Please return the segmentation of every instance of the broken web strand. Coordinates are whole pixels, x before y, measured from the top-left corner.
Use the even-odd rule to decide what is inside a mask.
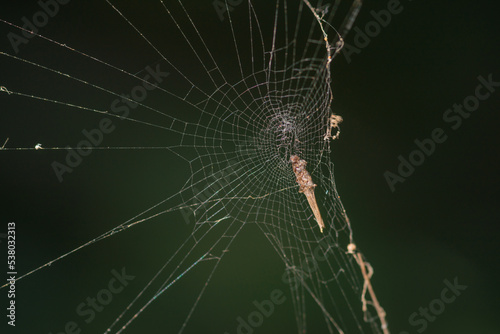
[[[303,263],[297,254],[310,254],[313,253],[312,244],[318,241],[318,237],[307,235],[307,230],[300,226],[301,219],[291,219],[290,212],[284,216],[289,219],[280,219],[270,224],[264,221],[257,225],[260,227],[270,227],[266,235],[273,238],[273,240],[281,240],[277,250],[279,255],[285,253],[285,263],[291,267],[297,267]],[[273,44],[272,51],[268,54],[270,55],[269,59],[268,74],[266,82],[267,91],[273,90],[276,86],[276,82],[281,83],[281,90],[290,89],[291,85],[286,88],[285,85],[288,81],[281,79],[278,74],[279,70],[277,63],[273,60],[280,49],[275,47],[276,28],[274,31]],[[294,196],[286,196],[285,201],[281,197],[281,199],[270,200],[266,203],[258,203],[258,201],[253,201],[249,208],[261,211],[267,210],[268,213],[277,212],[277,208],[287,203],[286,199],[291,203],[295,203],[295,208],[292,209],[294,213],[303,212],[304,208],[303,202],[299,201],[298,202]],[[294,300],[300,300],[295,303],[297,318],[303,324],[305,324],[305,316],[306,314],[304,305],[304,297],[305,293],[302,291],[295,295],[297,296]],[[333,318],[329,313],[325,311],[324,303],[321,289],[316,289],[317,293],[310,288],[304,280],[301,280],[309,294],[314,295],[314,299],[317,300],[322,309],[326,317],[331,319]],[[286,193],[291,188],[289,182],[279,174],[272,176],[276,179],[279,179],[282,186],[275,196],[280,196]],[[283,240],[287,240],[298,253],[290,252],[287,255],[285,249],[290,246],[284,246],[282,242]],[[199,229],[210,220],[208,218],[215,216],[205,216],[196,224]],[[307,126],[302,130],[305,132],[313,132],[317,131],[316,127],[320,128],[325,128],[324,124],[322,124],[313,128]],[[256,196],[239,196],[239,201],[244,201],[245,197],[248,201],[249,197],[255,200]],[[233,37],[237,52],[238,50],[232,21],[230,21],[231,27],[233,31]],[[317,283],[325,279],[321,277],[319,271],[315,279]],[[238,55],[238,64],[239,64],[242,76],[243,76],[243,68],[241,60]],[[295,86],[296,88],[304,84],[305,80],[303,81],[297,80]],[[258,86],[258,90],[256,91],[263,95],[267,94],[265,90],[261,90],[261,86]],[[291,220],[296,222],[290,230],[287,225]],[[241,178],[247,178],[251,175],[250,173],[238,175]],[[187,188],[192,187],[196,184],[200,184],[201,180],[196,183],[192,183],[187,186]],[[240,188],[237,192],[237,194],[244,194],[245,190]],[[328,61],[325,68],[329,71],[328,65],[332,58],[328,57]],[[251,159],[246,159],[241,161],[251,164]],[[294,54],[296,54],[297,47],[295,45],[292,49]],[[329,106],[331,100],[331,94],[329,94],[329,101],[325,104]],[[258,118],[259,123],[264,123],[264,118]],[[252,60],[252,72],[255,72],[254,62]],[[344,261],[345,268],[349,268],[349,263]],[[226,201],[230,199],[229,197],[224,197],[219,200],[224,200]],[[217,199],[214,200],[215,206],[210,208],[217,208]],[[251,169],[252,172],[258,172],[257,168]],[[328,40],[326,40],[328,53],[330,49],[328,46]],[[308,136],[305,140],[311,140],[312,136]],[[232,110],[225,105],[227,112]],[[270,217],[272,221],[274,218],[274,214],[267,217]],[[272,192],[265,192],[267,197]],[[277,26],[277,21],[275,18],[275,29]],[[218,119],[225,121],[226,119],[221,117]],[[174,272],[172,272],[171,277],[175,277]],[[274,88],[270,85],[273,80]],[[249,1],[249,8],[253,9]],[[217,70],[220,72],[219,66],[216,66]],[[318,85],[318,81],[312,84],[314,85]],[[338,233],[343,230],[340,229],[335,232]],[[157,298],[158,294],[155,294],[153,298]],[[237,188],[233,185],[235,193]],[[192,164],[193,160],[187,160]],[[278,11],[276,11],[276,18],[278,15]],[[302,71],[306,71],[308,70],[303,68]],[[138,30],[137,32],[142,36],[143,36]],[[208,74],[213,71],[208,70]],[[53,103],[58,101],[48,101]],[[342,263],[342,259],[340,259],[339,263]],[[192,310],[196,307],[195,303]],[[183,326],[184,329],[187,319]],[[312,25],[310,31],[313,31]],[[247,85],[244,81],[243,85]],[[196,125],[200,126],[200,122]],[[321,150],[321,154],[323,154],[323,150]],[[212,167],[216,165],[208,165]],[[286,1],[283,5],[286,6]],[[312,8],[312,7],[309,3],[309,7]],[[288,39],[288,34],[285,35]],[[233,197],[238,198],[238,195]],[[335,273],[337,274],[341,272],[340,271]],[[328,90],[329,88],[329,81],[328,83]],[[254,90],[250,92],[253,94]],[[320,165],[318,162],[316,166]],[[197,52],[193,49],[194,53]],[[288,43],[284,44],[288,46]],[[257,95],[251,95],[254,97]],[[68,106],[72,106],[69,103]],[[320,124],[317,121],[316,124]],[[182,276],[176,276],[181,278]],[[167,285],[167,282],[163,283]],[[278,238],[275,237],[277,234]],[[329,72],[327,77],[329,77]],[[211,157],[207,155],[206,157]],[[330,213],[330,218],[332,217]],[[163,292],[164,290],[159,290]],[[207,68],[205,68],[206,72]],[[317,77],[321,77],[321,75]],[[253,48],[253,41],[252,46]]]

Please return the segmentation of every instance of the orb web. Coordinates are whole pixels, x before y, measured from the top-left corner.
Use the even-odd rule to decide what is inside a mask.
[[[49,95],[38,95],[5,82],[2,91],[14,96],[122,120],[146,130],[169,133],[168,143],[92,148],[134,150],[160,149],[169,153],[173,164],[183,165],[190,173],[180,190],[173,188],[169,196],[112,229],[27,274],[31,274],[84,248],[150,220],[162,220],[175,224],[185,223],[172,213],[180,213],[191,228],[190,232],[138,294],[127,303],[118,316],[110,319],[106,332],[120,333],[132,330],[134,321],[160,300],[169,303],[169,293],[187,279],[199,282],[195,293],[187,295],[182,321],[166,328],[169,332],[188,333],[199,304],[212,285],[215,274],[234,244],[252,227],[256,227],[262,237],[274,250],[273,256],[281,261],[285,275],[275,279],[286,281],[298,333],[306,333],[313,318],[325,333],[388,333],[375,302],[368,294],[364,258],[355,254],[353,232],[335,186],[332,148],[340,142],[333,141],[331,117],[334,113],[331,68],[360,6],[360,1],[335,1],[331,3],[275,0],[271,1],[214,2],[222,12],[223,22],[211,23],[217,28],[207,29],[197,6],[179,1],[159,1],[148,9],[161,17],[160,31],[154,24],[150,27],[121,1],[105,1],[122,28],[148,51],[169,74],[168,81],[153,84],[127,68],[42,34],[34,37],[49,48],[60,48],[74,56],[88,60],[91,65],[120,75],[136,83],[152,85],[161,103],[124,98],[138,107],[132,115],[123,116],[91,103],[67,101],[55,92]],[[90,82],[71,71],[71,67],[59,66],[2,51],[3,59],[82,85],[86,91],[114,97],[122,96],[103,82]],[[316,185],[315,195],[326,228],[321,232],[306,198],[299,189],[290,161],[293,154],[307,162],[307,169]],[[3,146],[3,151],[37,149]],[[43,151],[60,150],[64,147],[49,147],[44,144]],[[10,29],[23,29],[1,19]],[[161,42],[164,34],[169,34],[169,42]],[[176,174],[166,174],[168,178],[176,179]]]

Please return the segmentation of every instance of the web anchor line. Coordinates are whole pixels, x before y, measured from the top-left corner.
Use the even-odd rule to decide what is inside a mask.
[[[161,146],[134,146],[126,147],[118,146],[114,147],[108,146],[100,146],[98,147],[90,146],[70,147],[72,146],[60,147],[43,147],[41,143],[38,143],[32,147],[12,147],[6,148],[5,146],[9,139],[8,137],[7,139],[2,147],[0,147],[0,150],[8,151],[12,151],[14,150],[18,151],[39,150],[48,150],[46,151],[52,150],[56,151],[57,150],[80,149],[85,150],[172,150],[172,147],[166,146],[165,147]]]

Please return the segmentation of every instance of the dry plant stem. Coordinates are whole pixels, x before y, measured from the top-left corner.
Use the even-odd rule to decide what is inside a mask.
[[[300,159],[297,155],[292,155],[290,158],[292,165],[293,170],[297,178],[296,181],[300,185],[299,192],[304,193],[316,219],[322,234],[325,226],[318,207],[314,192],[314,189],[317,185],[313,183],[311,176],[305,168],[307,164],[307,161]]]
[[[373,306],[375,308],[381,323],[381,328],[384,334],[390,334],[387,323],[385,318],[386,314],[384,310],[379,303],[372,286],[370,280],[372,275],[372,271],[370,269],[370,273],[367,273],[366,267],[367,267],[360,252],[354,252],[356,248],[354,244],[350,244],[348,248],[349,252],[354,256],[357,262],[361,269],[362,274],[364,278],[364,286],[362,299],[363,303],[363,311],[366,311],[366,303],[365,294],[367,289],[369,292]]]

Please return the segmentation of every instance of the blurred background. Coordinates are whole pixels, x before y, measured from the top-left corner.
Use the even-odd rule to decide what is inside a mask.
[[[372,282],[385,312],[392,333],[498,333],[498,231],[499,170],[498,137],[500,86],[454,129],[442,119],[447,110],[475,93],[480,76],[500,82],[498,4],[490,1],[401,1],[390,22],[361,46],[359,33],[375,21],[373,14],[399,3],[395,1],[366,1],[345,42],[357,51],[338,54],[332,65],[333,111],[344,117],[340,139],[334,142],[333,151],[337,188],[349,216],[357,245],[375,270]],[[190,176],[189,169],[171,153],[160,150],[95,150],[59,183],[50,164],[64,160],[66,151],[0,151],[1,204],[0,233],[6,233],[8,221],[16,222],[18,273],[25,273],[93,239],[176,192]],[[84,249],[16,283],[17,323],[15,330],[2,324],[8,333],[64,333],[67,322],[76,321],[83,333],[100,333],[113,321],[192,231],[179,212],[140,225]],[[186,333],[236,333],[237,317],[247,315],[255,309],[251,301],[268,299],[273,289],[288,290],[280,279],[285,267],[256,226],[250,226],[238,238],[212,278],[208,288],[186,328]],[[39,33],[141,76],[145,67],[158,65],[158,58],[104,2],[72,2],[65,4]],[[7,147],[32,147],[35,142],[48,147],[75,146],[82,138],[81,130],[95,128],[103,116],[5,93],[0,95],[0,142],[10,137]],[[76,84],[3,55],[0,68],[0,85],[23,92],[103,109],[108,108],[113,98],[92,95],[93,88]],[[97,63],[36,38],[20,45],[18,54],[13,52],[7,34],[16,30],[2,23],[1,50],[107,86],[115,92],[129,92],[135,83]],[[193,298],[205,280],[187,276],[164,299],[160,298],[132,324],[128,333],[175,333],[193,306]],[[166,132],[116,120],[116,129],[104,138],[103,146],[166,146],[176,138]],[[88,324],[75,314],[78,305],[107,286],[115,271],[123,270],[135,278]],[[383,173],[397,173],[400,156],[407,159],[417,148],[415,141],[428,139],[435,128],[442,128],[447,138],[402,182],[395,183],[393,192]],[[456,281],[468,287],[423,329],[409,323],[410,316],[440,297],[446,281]],[[254,333],[297,333],[291,302],[284,302]],[[217,46],[218,28],[223,22],[211,2],[201,4],[190,1],[185,6],[202,29],[214,30],[212,43]],[[156,19],[155,1],[140,6],[122,3],[120,9],[134,13],[139,29],[151,22],[153,31],[169,31],[175,27]],[[40,10],[39,3],[32,1],[4,8],[0,18],[16,24]],[[178,36],[158,34],[154,45],[171,46],[171,55],[179,61],[186,55],[175,52]],[[194,121],[198,118],[178,105],[169,105],[168,114]],[[152,91],[149,101],[156,107],[165,109],[162,95]],[[270,12],[269,20],[274,16],[273,3],[255,2]],[[192,74],[196,70],[186,58],[182,72]],[[312,302],[306,316],[313,318],[319,311]],[[321,327],[310,321],[309,333],[321,333]],[[224,45],[213,52],[216,59],[224,58]],[[5,255],[6,239],[0,235],[0,247]],[[171,85],[179,83],[172,72]]]

